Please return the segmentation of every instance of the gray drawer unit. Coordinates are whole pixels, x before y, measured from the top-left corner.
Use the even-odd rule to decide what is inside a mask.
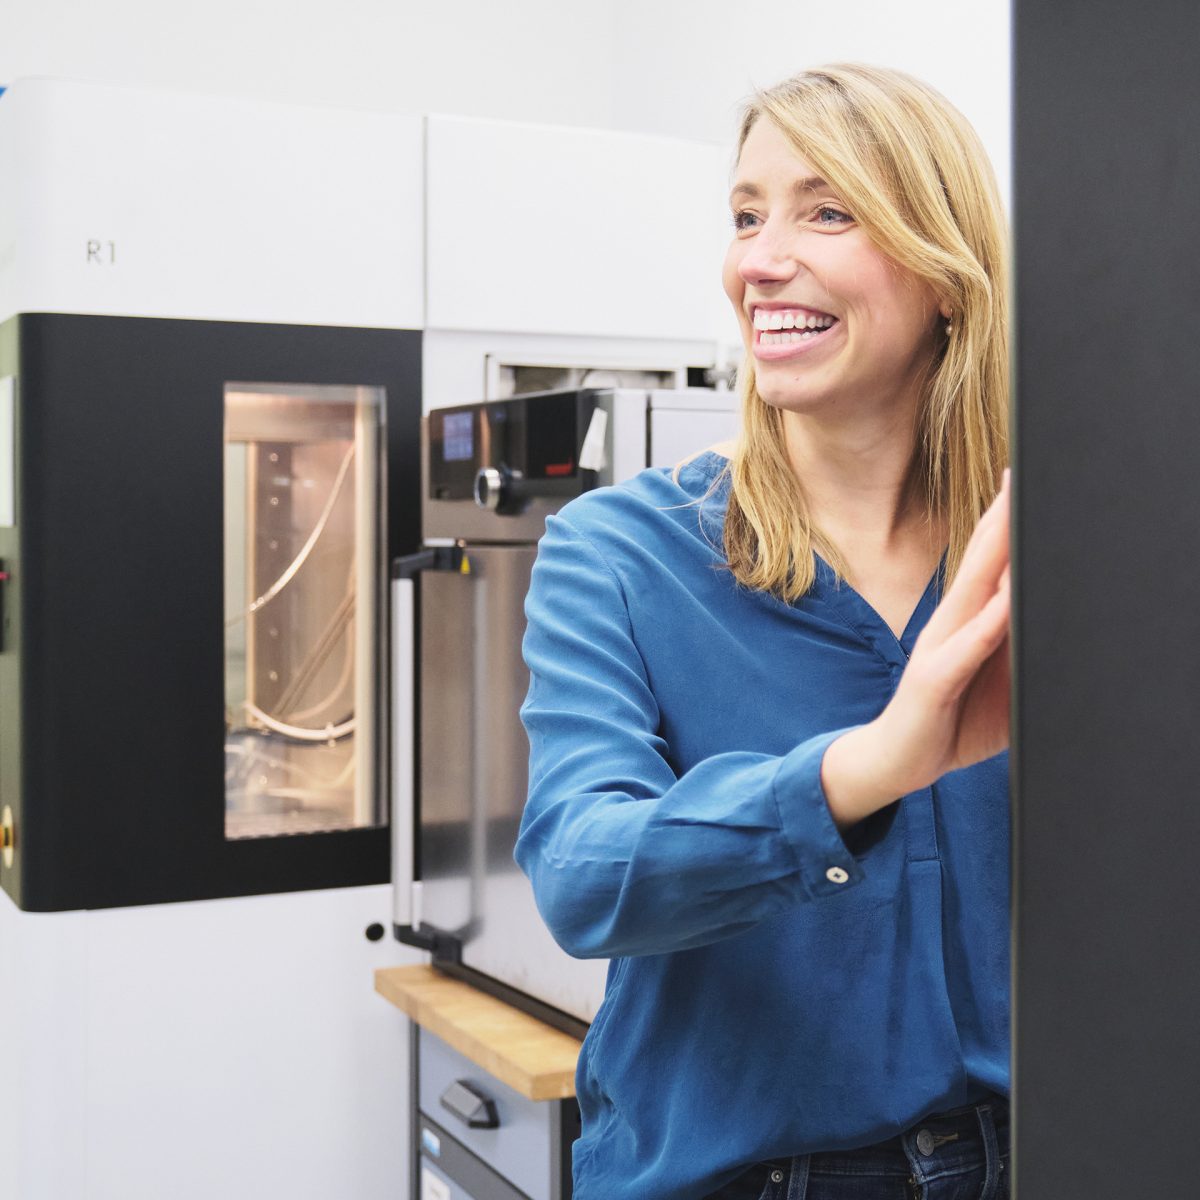
[[[418,1128],[422,1149],[418,1161],[419,1167],[416,1200],[529,1200],[526,1196],[461,1145],[443,1129],[422,1115],[419,1119]]]
[[[568,1200],[571,1193],[570,1147],[579,1133],[579,1112],[575,1100],[531,1101],[500,1081],[430,1033],[414,1026],[413,1060],[416,1080],[414,1159],[419,1160],[419,1198],[431,1200]]]

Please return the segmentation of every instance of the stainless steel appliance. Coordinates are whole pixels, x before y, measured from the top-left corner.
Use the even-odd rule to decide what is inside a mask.
[[[546,517],[586,490],[629,477],[646,466],[666,466],[736,433],[736,396],[706,389],[654,390],[615,389],[537,393],[499,401],[435,410],[424,419],[422,439],[422,510],[424,550],[393,563],[394,696],[418,695],[416,732],[405,718],[393,723],[393,868],[396,936],[431,950],[437,964],[573,1032],[591,1020],[603,996],[605,962],[572,960],[554,943],[536,911],[530,887],[511,857],[526,795],[528,744],[517,713],[529,683],[521,652],[524,598]]]

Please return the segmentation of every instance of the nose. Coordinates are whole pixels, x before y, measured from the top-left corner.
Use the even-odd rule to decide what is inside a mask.
[[[798,259],[790,240],[780,227],[768,221],[762,227],[756,236],[749,240],[745,253],[741,257],[738,264],[738,272],[745,283],[759,286],[789,281],[795,274],[798,267]]]

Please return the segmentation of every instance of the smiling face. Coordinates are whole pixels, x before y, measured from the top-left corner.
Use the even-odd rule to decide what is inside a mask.
[[[724,287],[737,313],[747,351],[754,356],[757,391],[769,405],[798,412],[833,411],[829,405],[886,406],[915,401],[937,348],[946,311],[928,284],[884,255],[855,221],[851,212],[771,120],[761,116],[752,126],[740,153],[731,200],[735,230],[723,271]]]

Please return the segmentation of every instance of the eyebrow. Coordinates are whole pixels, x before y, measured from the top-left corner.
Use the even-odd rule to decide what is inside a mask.
[[[797,180],[793,185],[792,189],[793,193],[798,195],[804,192],[813,192],[830,189],[829,183],[819,176],[814,176]],[[762,191],[757,185],[747,182],[742,182],[735,185],[730,194],[730,201],[740,195],[755,199],[762,197]]]

